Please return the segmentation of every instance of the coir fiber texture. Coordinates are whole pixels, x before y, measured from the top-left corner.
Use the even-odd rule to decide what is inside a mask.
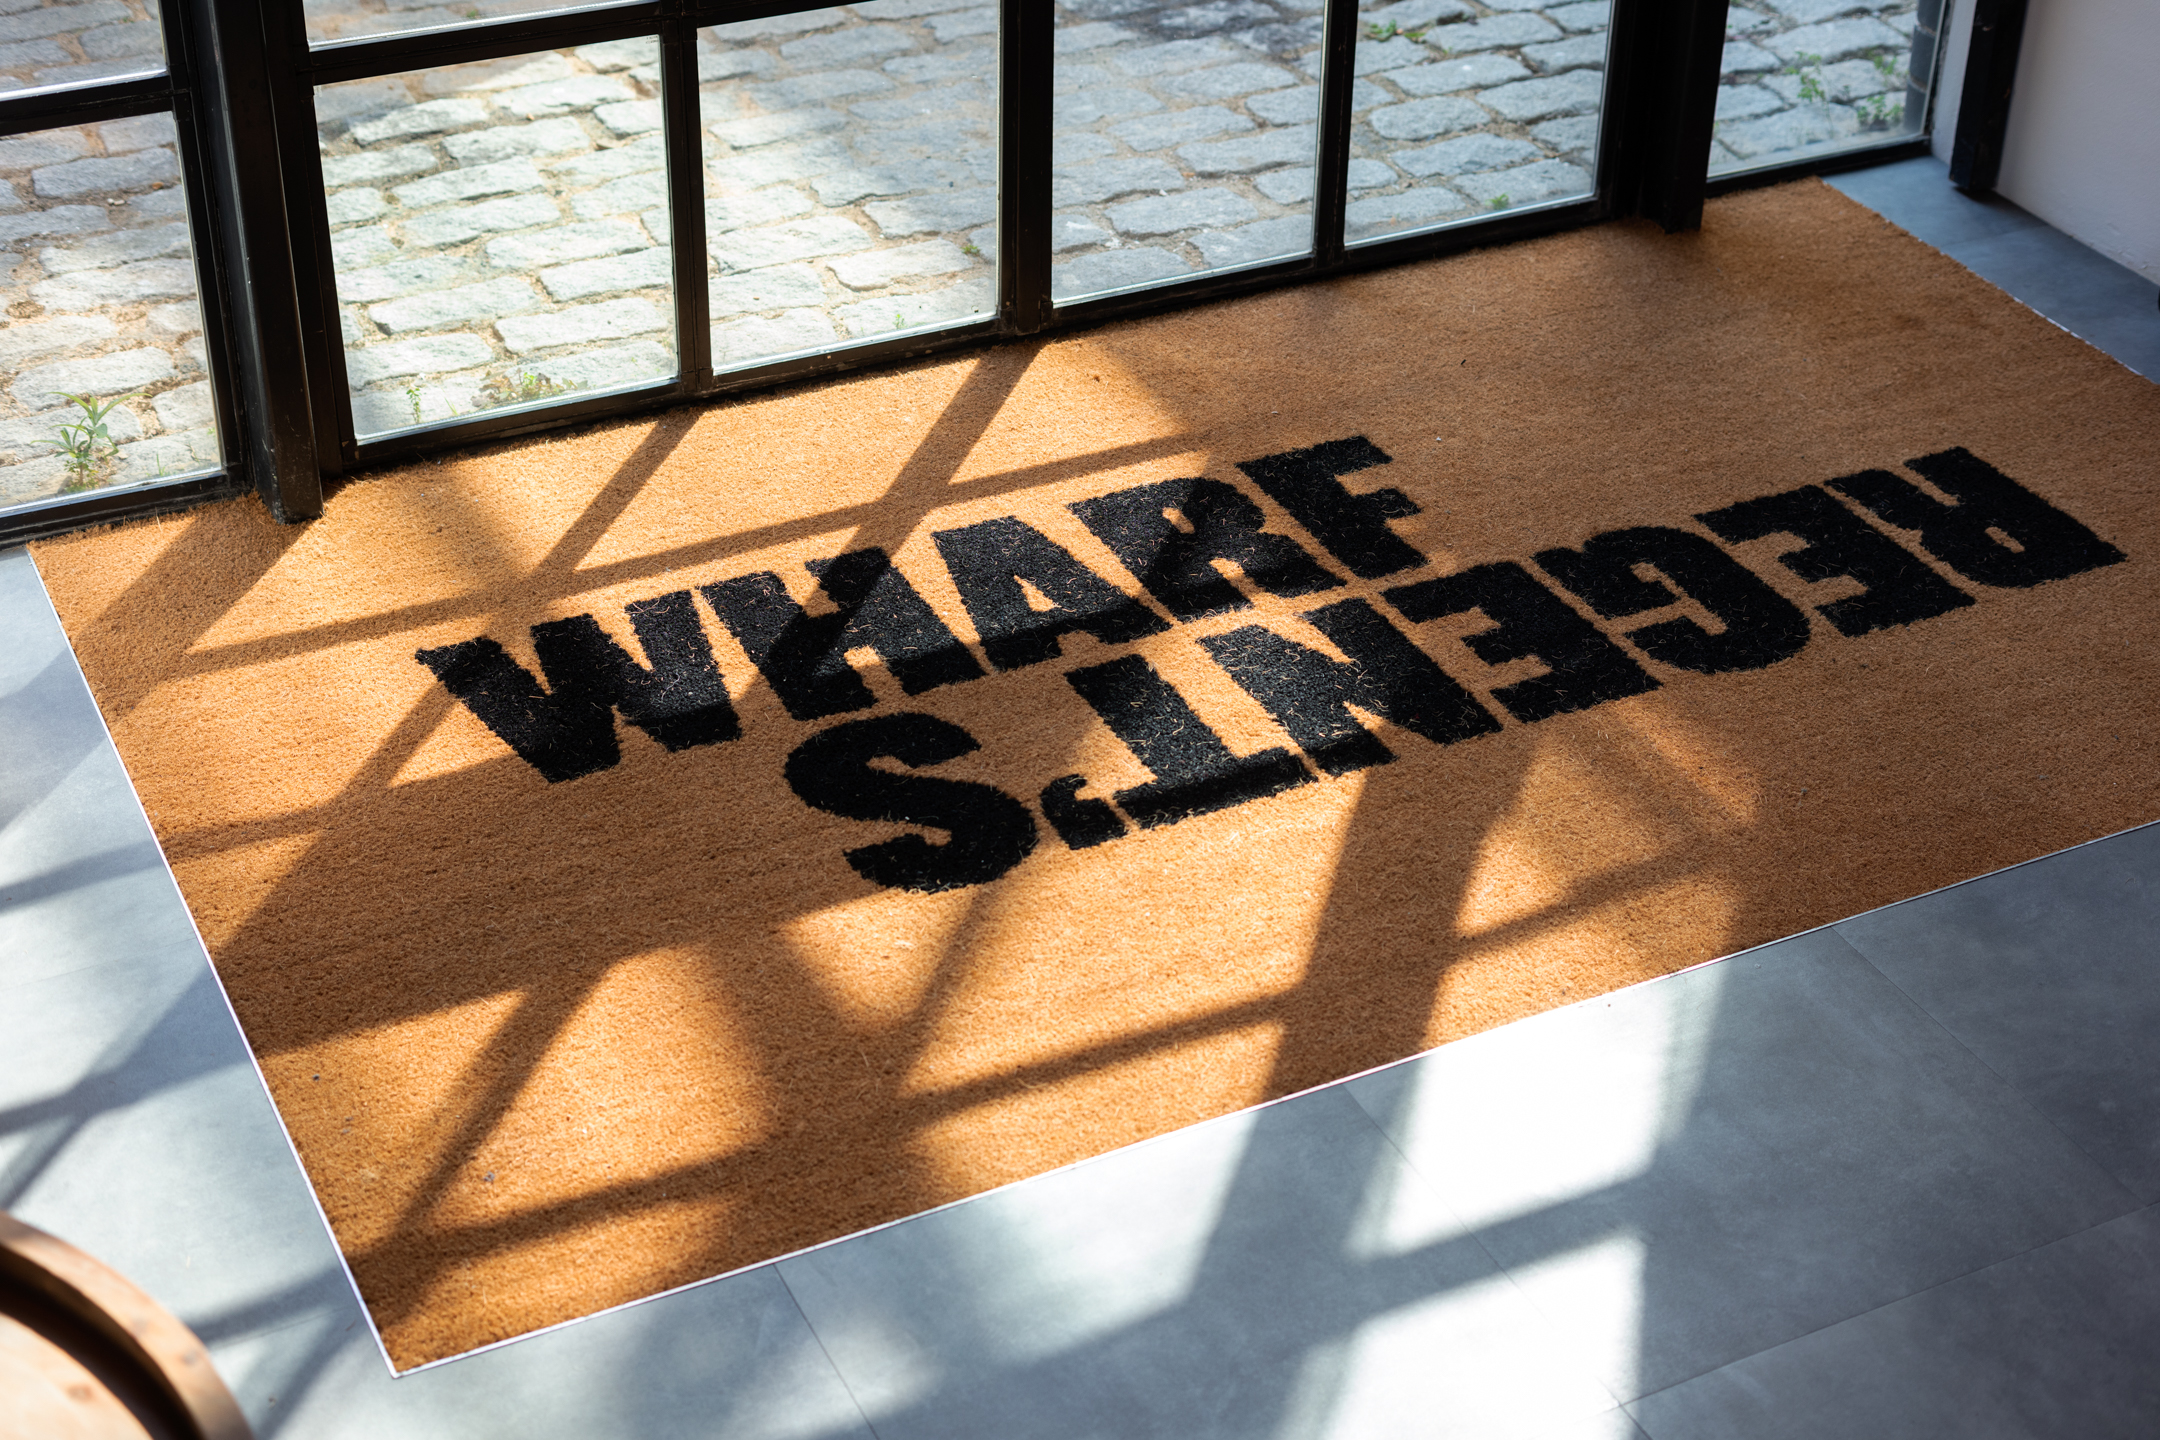
[[[344,487],[314,524],[280,529],[251,500],[41,545],[36,557],[392,1356],[407,1367],[779,1254],[2159,816],[2153,660],[2160,621],[2160,391],[1829,190],[1811,182],[1714,202],[1698,235],[1620,224],[936,363],[416,465]]]

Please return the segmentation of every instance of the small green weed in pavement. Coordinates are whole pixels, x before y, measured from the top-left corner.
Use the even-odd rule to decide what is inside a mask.
[[[62,487],[64,491],[73,492],[88,489],[96,484],[101,472],[117,454],[118,446],[109,433],[109,417],[128,400],[138,397],[132,393],[101,402],[92,395],[56,392],[78,408],[74,421],[60,423],[55,427],[69,477]]]

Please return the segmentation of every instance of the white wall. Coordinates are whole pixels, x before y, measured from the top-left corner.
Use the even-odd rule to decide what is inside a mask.
[[[2160,281],[2160,0],[2031,0],[1997,192],[2087,245],[2152,280]],[[1945,73],[1949,83],[1962,83],[1962,55],[1959,68]],[[1949,133],[1938,131],[1945,152]]]

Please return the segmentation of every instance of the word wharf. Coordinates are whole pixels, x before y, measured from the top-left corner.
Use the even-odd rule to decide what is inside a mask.
[[[619,763],[618,715],[672,752],[727,742],[743,733],[697,609],[698,595],[736,638],[792,718],[812,722],[873,707],[876,697],[846,656],[873,650],[908,696],[1054,660],[1070,632],[1119,646],[1252,604],[1217,563],[1277,597],[1320,595],[1347,583],[1233,484],[1200,476],[1131,486],[1068,507],[1129,571],[1159,610],[1124,592],[1036,528],[1012,516],[934,533],[934,543],[981,642],[979,660],[878,548],[807,562],[831,610],[808,614],[769,570],[631,603],[625,616],[646,658],[641,665],[587,613],[530,627],[540,678],[486,636],[416,654],[449,691],[548,782],[569,782]],[[1488,665],[1531,659],[1545,672],[1474,695],[1369,600],[1338,598],[1302,614],[1344,659],[1255,625],[1199,637],[1198,644],[1296,743],[1238,756],[1146,659],[1135,654],[1067,671],[1066,682],[1155,778],[1100,800],[1077,773],[1050,782],[1035,805],[1064,845],[1080,849],[1225,808],[1397,758],[1357,711],[1444,746],[1501,730],[1503,714],[1528,725],[1660,687],[1634,652],[1676,670],[1712,674],[1757,670],[1796,656],[1811,640],[1810,616],[1709,537],[1672,526],[1635,526],[1533,554],[1538,572],[1508,559],[1384,588],[1382,598],[1410,626],[1475,611],[1492,624],[1460,642]],[[2084,525],[1961,447],[1907,461],[1947,502],[1880,468],[1731,504],[1693,517],[1714,537],[1733,545],[1777,535],[1799,542],[1776,561],[1805,582],[1845,577],[1862,588],[1814,609],[1845,637],[1926,620],[1976,601],[1865,515],[1900,533],[1960,578],[1991,588],[2025,588],[2117,563],[2126,557]],[[844,818],[945,831],[940,842],[916,832],[844,852],[854,869],[876,885],[929,892],[992,881],[1028,857],[1040,839],[1035,808],[990,784],[915,773],[980,749],[967,729],[929,713],[900,712],[842,723],[809,736],[785,761],[785,779],[802,802]],[[1388,525],[1420,508],[1397,488],[1352,491],[1342,478],[1391,461],[1362,435],[1245,462],[1236,467],[1352,575],[1369,581],[1417,569],[1428,559]],[[1609,635],[1582,612],[1611,623],[1676,603],[1684,593],[1722,628],[1674,617]]]

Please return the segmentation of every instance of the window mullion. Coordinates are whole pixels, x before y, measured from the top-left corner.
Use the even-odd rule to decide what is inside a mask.
[[[1313,206],[1314,264],[1324,268],[1340,261],[1343,255],[1356,62],[1355,57],[1359,21],[1357,0],[1328,0],[1324,21],[1317,164]]]
[[[712,388],[712,372],[702,117],[695,21],[678,17],[664,22],[661,31],[662,104],[667,148],[678,366],[682,384],[692,394]]]
[[[188,14],[200,39],[195,54],[202,67],[195,88],[215,222],[203,241],[221,251],[225,295],[235,341],[236,409],[243,420],[232,440],[270,513],[281,521],[311,518],[322,511],[322,467],[316,439],[318,418],[309,392],[314,375],[305,344],[285,176],[279,149],[274,87],[301,84],[280,52],[274,65],[270,45],[279,10],[298,10],[297,0],[262,0],[259,5],[232,4],[227,0],[189,0]]]
[[[998,94],[999,128],[999,314],[1008,333],[1031,334],[1043,328],[1051,317],[1050,234],[1054,60],[1054,17],[1052,0],[1001,0]]]

